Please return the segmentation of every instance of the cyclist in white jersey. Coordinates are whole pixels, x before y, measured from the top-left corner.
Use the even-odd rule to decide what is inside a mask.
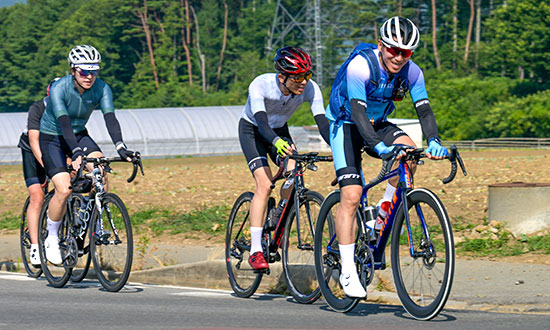
[[[263,227],[266,216],[266,207],[271,191],[271,182],[272,174],[267,162],[267,154],[274,162],[277,155],[284,158],[296,149],[289,133],[287,122],[303,102],[309,102],[319,130],[324,140],[329,144],[329,130],[324,108],[323,99],[319,86],[312,80],[312,64],[309,54],[299,47],[285,47],[278,50],[274,59],[274,66],[278,73],[266,73],[255,78],[249,86],[249,95],[239,123],[239,140],[244,154],[255,181],[255,190],[250,209],[251,249],[249,263],[254,270],[265,270],[269,268],[262,251],[261,240]]]

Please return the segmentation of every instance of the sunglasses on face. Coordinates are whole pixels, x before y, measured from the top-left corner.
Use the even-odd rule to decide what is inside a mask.
[[[312,72],[309,72],[304,75],[297,76],[293,77],[290,77],[291,79],[297,83],[301,83],[305,80],[308,81],[310,80],[312,76]]]
[[[411,57],[413,52],[411,50],[403,49],[396,47],[391,47],[384,45],[388,52],[393,56],[398,56],[400,53],[404,59],[405,58]]]
[[[99,70],[87,70],[79,68],[76,68],[76,72],[82,77],[86,77],[90,75],[91,74],[93,76],[97,76]]]

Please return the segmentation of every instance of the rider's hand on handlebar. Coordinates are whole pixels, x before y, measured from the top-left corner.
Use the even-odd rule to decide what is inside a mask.
[[[444,159],[448,154],[448,150],[440,144],[440,140],[436,138],[431,138],[428,143],[428,147],[425,152],[428,158],[433,159],[439,160],[440,159]]]
[[[281,158],[285,158],[288,155],[292,155],[294,148],[286,141],[280,138],[279,139],[278,138],[274,144],[274,145],[277,151],[277,153]]]
[[[135,157],[135,152],[127,149],[126,145],[123,143],[119,143],[117,146],[117,151],[119,155],[122,159],[124,159],[129,162],[131,162],[133,157]]]
[[[71,158],[72,162],[71,163],[72,168],[76,171],[78,171],[82,163],[82,158],[84,155],[83,151],[81,149],[74,152]]]
[[[392,153],[396,146],[395,145],[387,146],[386,146],[384,142],[379,142],[374,148],[375,152],[383,159],[387,159],[392,157],[387,156],[383,156]],[[396,159],[400,159],[401,157],[405,155],[405,151],[401,151],[397,156]]]

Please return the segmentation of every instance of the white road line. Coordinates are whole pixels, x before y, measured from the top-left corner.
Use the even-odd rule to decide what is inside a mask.
[[[20,274],[22,275],[12,274],[0,273],[0,279],[10,280],[23,281],[33,281],[36,279]]]

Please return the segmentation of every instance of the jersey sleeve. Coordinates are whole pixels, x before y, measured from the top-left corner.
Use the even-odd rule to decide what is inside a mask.
[[[308,83],[312,86],[311,91],[312,89],[312,95],[308,97],[307,101],[310,103],[312,112],[314,117],[318,115],[324,115],[325,113],[323,97],[320,88],[317,83],[312,80]]]
[[[114,112],[114,108],[112,92],[110,87],[108,84],[104,83],[104,85],[102,89],[102,94],[100,102],[100,106],[103,114],[105,115],[105,114]]]
[[[249,91],[250,105],[252,116],[261,111],[267,112],[266,111],[263,91],[267,88],[263,84],[263,80],[256,78],[251,83],[249,86]]]
[[[423,73],[421,69],[415,63],[411,63],[409,70],[409,74],[408,74],[410,86],[410,93],[413,104],[420,100],[428,99],[428,95],[425,86],[425,82]]]
[[[352,60],[350,61],[347,69],[346,76],[347,81],[348,97],[350,101],[354,99],[361,100],[366,102],[366,84],[370,78],[370,71],[368,63],[366,59],[361,56],[357,56]]]
[[[51,108],[56,119],[64,115],[69,116],[68,110],[65,104],[65,92],[63,84],[59,83],[54,85],[50,88],[49,102],[51,103]]]
[[[45,105],[43,99],[32,104],[30,108],[29,107],[28,118],[27,129],[30,130],[40,130],[40,121],[45,108]]]

